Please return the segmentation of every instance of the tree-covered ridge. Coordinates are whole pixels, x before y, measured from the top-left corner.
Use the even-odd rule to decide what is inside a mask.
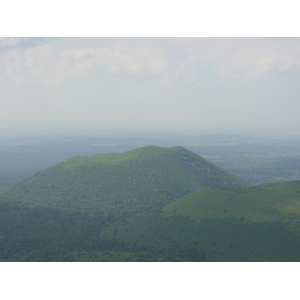
[[[20,183],[13,186],[3,195],[7,197],[28,200],[43,204],[59,207],[77,209],[94,213],[100,212],[131,213],[144,210],[168,203],[202,187],[211,186],[248,186],[247,182],[182,147],[165,148],[154,146],[148,146],[117,154],[99,154],[88,157],[82,157],[76,156],[36,174]]]
[[[100,154],[96,154],[89,157],[84,157],[76,156],[66,160],[63,163],[64,168],[68,170],[73,170],[79,167],[84,166],[91,166],[97,164],[105,166],[116,166],[122,164],[126,165],[131,164],[138,165],[142,163],[149,162],[154,162],[157,160],[161,159],[161,157],[172,153],[176,155],[176,152],[181,153],[185,153],[189,151],[182,147],[177,146],[177,147],[168,148],[156,146],[147,146],[135,149],[121,153]]]
[[[116,240],[141,245],[150,251],[157,253],[164,253],[166,259],[201,261],[230,261],[300,261],[299,241],[300,237],[300,216],[299,212],[300,200],[300,181],[279,183],[243,188],[205,188],[184,197],[178,200],[159,208],[132,216],[125,221],[120,222],[103,229],[101,234]],[[186,256],[182,259],[184,252]]]

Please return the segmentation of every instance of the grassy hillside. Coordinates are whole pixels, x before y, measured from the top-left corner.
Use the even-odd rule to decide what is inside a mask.
[[[102,234],[116,240],[143,246],[147,251],[161,255],[163,260],[170,261],[300,261],[300,181],[279,183],[243,188],[204,188],[188,195],[161,208],[157,208],[131,217],[121,223],[116,223],[103,230]]]
[[[275,183],[243,188],[213,188],[209,187],[198,190],[179,199],[165,206],[162,211],[165,216],[169,216],[175,213],[187,217],[197,222],[204,219],[216,217],[227,219],[233,217],[242,218],[246,221],[259,222],[272,222],[276,221],[285,222],[292,222],[295,226],[300,220],[300,181],[287,182]]]
[[[168,203],[202,187],[211,186],[245,186],[249,184],[243,180],[182,147],[165,148],[154,146],[148,146],[118,154],[99,154],[88,157],[76,156],[36,174],[20,183],[13,186],[6,191],[3,196],[11,198],[28,200],[42,204],[65,208],[77,209],[94,213],[98,212],[129,213],[140,211]]]

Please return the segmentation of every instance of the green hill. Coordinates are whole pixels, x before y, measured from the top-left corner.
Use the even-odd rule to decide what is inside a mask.
[[[41,204],[70,209],[76,209],[93,213],[104,212],[112,212],[116,214],[132,213],[168,203],[200,188],[210,186],[232,186],[239,187],[249,185],[245,181],[182,147],[165,148],[154,146],[147,146],[119,154],[99,154],[88,157],[75,156],[61,163],[46,169],[23,181],[13,186],[6,191],[3,196],[9,198],[28,200]]]
[[[116,223],[102,230],[102,235],[121,241],[142,246],[149,252],[156,255],[157,259],[168,261],[300,261],[300,181],[278,183],[242,188],[206,188],[196,191],[162,207],[138,214],[129,218],[121,223]]]
[[[300,225],[296,222],[300,221],[300,181],[287,182],[274,183],[243,188],[213,188],[209,187],[198,190],[179,199],[167,205],[163,209],[163,215],[169,216],[175,213],[189,218],[197,222],[201,220],[214,217],[227,219],[233,217],[242,218],[246,221],[259,222],[272,222],[276,221],[285,222],[291,222],[295,225]]]

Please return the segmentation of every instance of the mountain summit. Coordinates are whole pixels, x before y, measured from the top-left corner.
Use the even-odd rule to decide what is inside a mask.
[[[92,212],[103,212],[126,213],[141,211],[153,207],[166,204],[200,188],[209,186],[222,187],[241,187],[249,185],[247,182],[219,167],[198,155],[182,147],[167,148],[155,146],[147,146],[118,154],[98,154],[88,157],[76,156],[44,170],[13,186],[7,190],[4,196],[59,207],[77,209]]]

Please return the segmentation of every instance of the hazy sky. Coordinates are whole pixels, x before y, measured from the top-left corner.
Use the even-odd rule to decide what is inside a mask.
[[[139,126],[175,128],[181,127],[197,129],[206,128],[217,130],[227,128],[277,128],[281,127],[295,129],[300,128],[300,38],[44,38],[0,38],[0,117],[2,121],[45,121],[54,123],[60,121],[75,121],[83,125],[91,121],[102,123],[112,123],[118,126],[135,125]]]

